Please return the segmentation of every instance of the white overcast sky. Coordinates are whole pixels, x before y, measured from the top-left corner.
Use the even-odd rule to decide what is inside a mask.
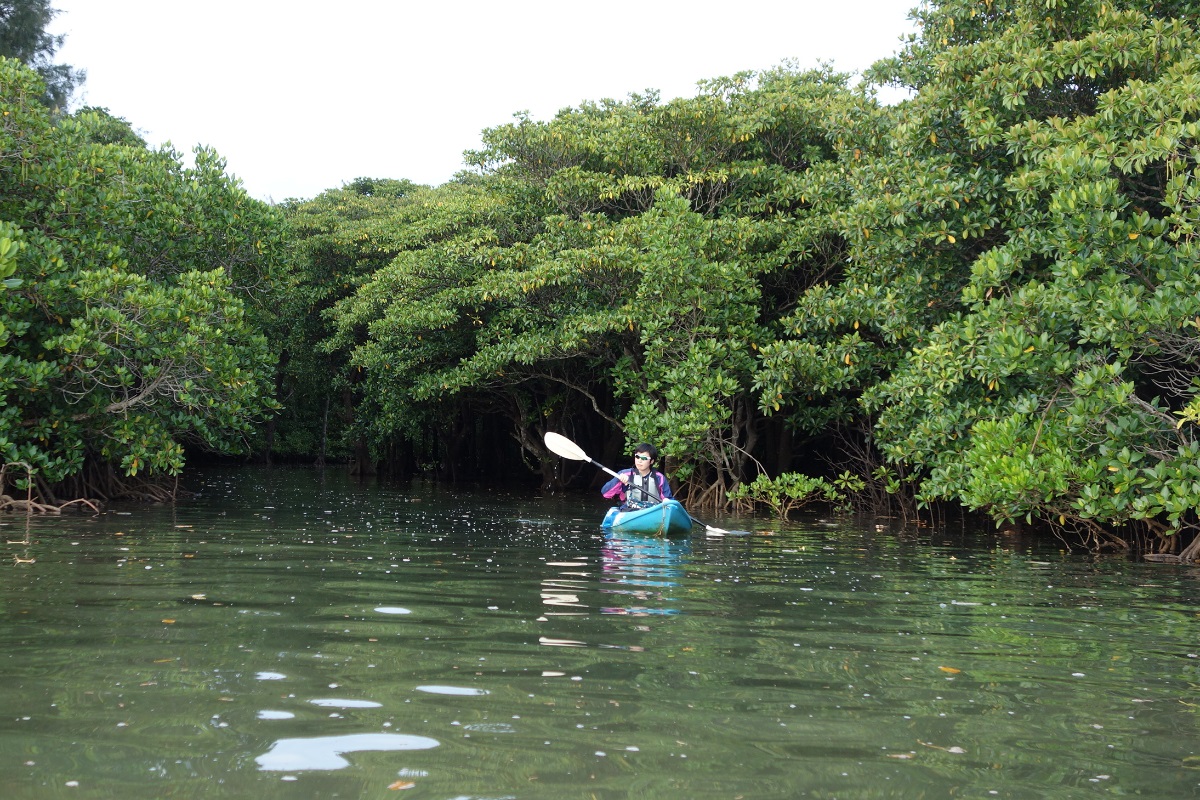
[[[309,198],[359,177],[396,178],[438,185],[463,168],[462,152],[479,146],[482,130],[509,122],[520,110],[546,120],[563,108],[656,88],[666,98],[695,95],[697,81],[776,66],[789,58],[806,68],[823,61],[852,74],[899,50],[901,37],[914,29],[907,16],[918,0],[600,0],[587,3],[545,0],[337,0],[315,3],[292,0],[51,0],[59,13],[48,30],[68,36],[55,61],[87,70],[88,78],[73,104],[101,106],[128,120],[153,147],[168,142],[186,154],[198,143],[216,148],[251,195],[266,200]]]

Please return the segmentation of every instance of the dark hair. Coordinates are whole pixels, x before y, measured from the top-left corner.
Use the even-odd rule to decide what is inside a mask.
[[[633,449],[634,454],[641,452],[649,455],[652,461],[657,458],[658,452],[656,448],[652,444],[646,443],[638,443]]]

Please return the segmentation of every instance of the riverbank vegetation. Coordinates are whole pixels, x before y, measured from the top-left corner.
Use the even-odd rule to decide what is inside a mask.
[[[0,279],[0,453],[6,463],[26,465],[41,503],[59,505],[59,498],[165,497],[161,476],[179,473],[189,445],[227,451],[243,447],[250,430],[272,410],[275,355],[267,338],[276,323],[269,303],[284,262],[281,212],[245,196],[216,154],[201,147],[188,167],[174,151],[148,149],[124,121],[88,108],[67,117],[55,115],[38,101],[45,88],[33,73],[11,60],[0,60]]]
[[[841,485],[856,508],[913,516],[926,506],[958,507],[1054,530],[1099,547],[1143,546],[1195,559],[1200,498],[1199,377],[1200,279],[1195,239],[1200,218],[1200,69],[1195,2],[939,0],[915,10],[919,33],[857,83],[829,68],[780,67],[705,81],[694,97],[664,101],[652,93],[584,103],[544,121],[523,117],[488,130],[459,178],[436,188],[393,179],[358,179],[313,198],[272,207],[247,198],[215,154],[201,149],[187,168],[178,154],[148,150],[123,122],[91,110],[52,120],[31,73],[5,61],[0,270],[0,456],[35,467],[40,491],[101,496],[100,486],[179,472],[189,448],[255,452],[259,457],[350,462],[357,471],[432,472],[450,480],[521,474],[550,487],[585,482],[541,446],[545,430],[565,432],[607,462],[619,462],[629,441],[656,441],[689,504],[712,508],[756,502],[754,487]],[[889,107],[872,94],[879,85],[907,89],[908,99]],[[789,503],[768,493],[756,499],[777,511]]]

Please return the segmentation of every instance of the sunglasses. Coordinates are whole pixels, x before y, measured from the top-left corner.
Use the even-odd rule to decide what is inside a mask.
[[[634,459],[639,461],[643,460],[648,461],[651,459],[648,455],[636,455],[635,454]]]

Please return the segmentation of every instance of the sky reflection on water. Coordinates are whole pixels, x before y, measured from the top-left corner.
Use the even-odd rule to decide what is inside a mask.
[[[350,766],[350,762],[344,756],[350,753],[369,751],[384,752],[430,749],[439,745],[436,740],[426,737],[387,733],[371,733],[303,738],[280,739],[274,742],[268,752],[254,759],[260,769],[266,771],[338,770]]]

